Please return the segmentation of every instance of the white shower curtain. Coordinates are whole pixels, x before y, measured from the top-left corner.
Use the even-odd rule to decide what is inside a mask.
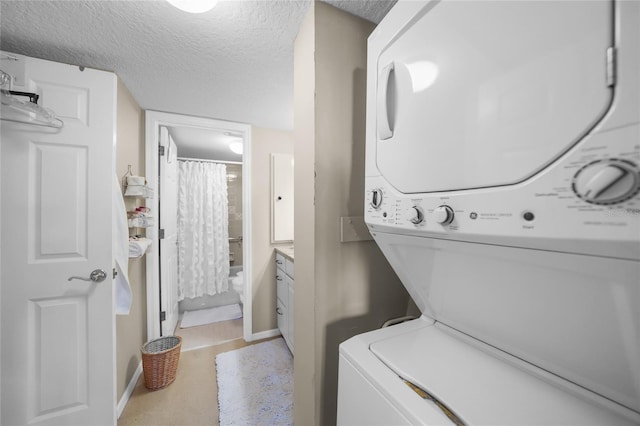
[[[178,272],[179,300],[226,292],[228,288],[229,264],[227,178],[225,165],[207,162],[189,161],[179,161],[178,227]]]

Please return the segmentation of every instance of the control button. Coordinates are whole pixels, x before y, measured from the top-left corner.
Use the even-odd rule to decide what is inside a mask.
[[[437,223],[444,225],[450,224],[454,218],[454,212],[452,208],[446,205],[441,205],[434,210],[434,217]]]
[[[577,196],[587,202],[594,204],[614,204],[627,200],[637,193],[640,188],[640,173],[635,165],[629,161],[616,159],[609,159],[595,161],[584,166],[577,172],[573,179],[572,187]]]
[[[378,209],[379,209],[382,203],[383,196],[382,194],[382,190],[378,188],[379,189],[374,189],[371,194],[371,199],[370,204],[373,208]]]
[[[523,214],[523,218],[527,221],[533,221],[535,218],[535,216],[532,212],[528,211]]]
[[[424,214],[422,208],[418,206],[413,206],[406,211],[406,215],[405,216],[406,220],[416,225],[422,223],[424,220]]]

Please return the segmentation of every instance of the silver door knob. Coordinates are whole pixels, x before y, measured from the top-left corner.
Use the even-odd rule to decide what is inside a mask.
[[[93,271],[92,271],[89,277],[89,278],[74,276],[68,278],[68,281],[75,279],[91,282],[95,282],[98,283],[103,281],[106,279],[107,275],[105,271],[101,269],[97,269]]]

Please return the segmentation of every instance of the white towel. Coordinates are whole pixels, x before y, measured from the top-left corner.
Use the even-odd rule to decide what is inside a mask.
[[[141,176],[128,176],[127,179],[127,185],[145,185],[146,182],[145,177]]]
[[[129,239],[129,258],[136,258],[140,257],[145,254],[147,249],[151,243],[151,240],[146,238],[139,238],[135,239]]]
[[[117,273],[115,278],[116,292],[116,314],[128,315],[130,310],[132,298],[131,288],[128,277],[128,242],[129,238],[127,220],[127,214],[119,182],[117,177],[114,173],[113,195],[112,193],[113,217],[113,248],[115,264],[114,266]]]

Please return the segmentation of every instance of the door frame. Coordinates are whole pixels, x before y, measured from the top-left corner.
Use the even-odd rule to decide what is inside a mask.
[[[145,205],[150,208],[153,214],[157,215],[159,211],[158,171],[158,149],[160,138],[160,127],[194,127],[215,130],[219,132],[229,131],[241,134],[243,139],[242,188],[243,209],[242,213],[243,223],[243,264],[244,286],[243,321],[243,336],[246,341],[253,341],[252,324],[252,300],[251,213],[251,125],[207,118],[191,116],[157,111],[145,110],[145,173],[148,185],[153,189],[153,197],[146,199]],[[147,331],[147,341],[160,337],[159,261],[158,240],[157,226],[147,228],[147,236],[152,242],[146,256]]]

